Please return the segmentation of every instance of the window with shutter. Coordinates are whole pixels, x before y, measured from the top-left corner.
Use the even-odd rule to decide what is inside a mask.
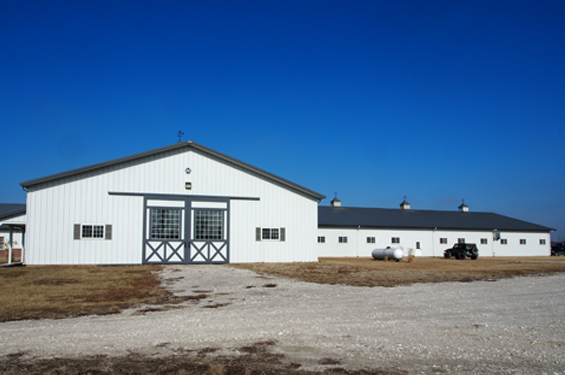
[[[286,228],[264,228],[256,227],[256,241],[277,241],[282,242],[286,241]]]

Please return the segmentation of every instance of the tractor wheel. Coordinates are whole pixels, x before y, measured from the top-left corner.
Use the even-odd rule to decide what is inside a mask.
[[[451,259],[452,255],[451,251],[448,250],[444,252],[444,258],[447,259]]]

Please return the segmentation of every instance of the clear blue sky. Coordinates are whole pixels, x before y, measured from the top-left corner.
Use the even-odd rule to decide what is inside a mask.
[[[552,238],[565,237],[565,1],[330,1],[326,0],[242,1],[0,1],[0,119],[2,146],[0,197],[2,203],[25,203],[25,195],[19,182],[175,143],[179,129],[190,139],[264,169],[328,196],[322,203],[327,205],[336,191],[345,206],[398,207],[405,194],[414,209],[456,210],[463,198],[472,211],[495,212],[557,229]]]

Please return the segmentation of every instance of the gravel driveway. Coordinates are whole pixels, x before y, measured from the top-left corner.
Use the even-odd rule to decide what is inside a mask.
[[[320,365],[322,359],[332,358],[341,367],[356,369],[367,367],[396,368],[415,374],[455,373],[462,374],[565,374],[565,275],[517,278],[492,282],[424,284],[394,288],[321,285],[268,276],[225,266],[167,266],[162,273],[163,280],[176,295],[200,297],[176,306],[163,306],[164,311],[148,306],[128,310],[118,315],[92,316],[55,320],[23,321],[0,323],[0,356],[25,352],[27,356],[38,358],[57,356],[70,357],[101,354],[113,356],[134,352],[146,355],[172,355],[178,350],[213,348],[224,354],[238,347],[264,341],[277,341],[270,350],[275,353],[283,353],[291,360],[310,370],[324,369],[333,364]]]

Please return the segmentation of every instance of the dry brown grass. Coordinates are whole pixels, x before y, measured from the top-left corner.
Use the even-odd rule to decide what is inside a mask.
[[[565,272],[565,257],[550,257],[480,258],[476,260],[465,260],[419,257],[414,257],[410,262],[405,259],[399,262],[376,261],[371,258],[320,258],[319,262],[299,263],[271,263],[235,264],[230,266],[252,270],[259,273],[270,274],[323,284],[340,284],[358,286],[388,286],[407,285],[418,283],[452,282],[454,281],[463,282],[483,280],[494,280],[524,275],[543,274],[549,274],[559,272]]]
[[[160,281],[156,272],[162,268],[155,266],[121,266],[111,267],[89,266],[28,266],[20,267],[0,268],[0,285],[2,289],[0,296],[0,321],[43,318],[57,318],[80,315],[117,313],[123,309],[140,303],[161,303],[172,298],[170,294],[160,287]]]

